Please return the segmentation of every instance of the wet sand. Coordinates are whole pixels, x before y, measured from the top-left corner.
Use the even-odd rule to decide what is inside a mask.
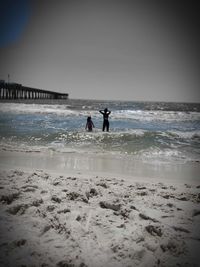
[[[57,153],[51,150],[46,152],[28,151],[25,152],[21,151],[0,151],[0,169],[21,168],[29,170],[32,169],[41,169],[52,172],[79,174],[81,173],[92,174],[114,175],[120,178],[123,174],[127,179],[132,179],[137,178],[148,181],[151,179],[153,182],[154,180],[173,183],[183,183],[185,182],[196,183],[200,182],[200,162],[193,162],[181,163],[177,161],[171,162],[147,161],[143,161],[135,159],[131,156],[127,156],[89,153],[79,153],[75,152],[69,153]]]

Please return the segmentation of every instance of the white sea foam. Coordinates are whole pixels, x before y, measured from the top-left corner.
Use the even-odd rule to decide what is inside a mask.
[[[190,121],[194,120],[197,121],[199,120],[200,122],[200,113],[198,112],[183,112],[169,111],[157,110],[159,111],[135,110],[121,110],[112,113],[112,117],[118,119],[132,119],[140,121],[167,121],[171,122],[178,121]]]
[[[131,110],[131,105],[116,104],[111,106],[110,125],[111,132],[101,132],[103,116],[99,112],[100,107],[98,103],[89,105],[89,102],[82,106],[82,101],[78,105],[72,102],[71,105],[65,104],[11,103],[1,103],[0,108],[0,122],[2,127],[0,129],[0,150],[31,152],[37,152],[48,151],[54,153],[103,153],[129,155],[146,161],[157,160],[164,162],[179,160],[182,162],[193,159],[199,158],[200,152],[199,142],[200,138],[200,112],[195,112],[156,110],[143,110],[145,106],[139,105],[140,110],[135,107]],[[95,125],[94,132],[89,132],[85,131],[86,116],[91,115]]]
[[[2,103],[0,107],[0,112],[20,114],[32,114],[36,113],[45,114],[50,114],[63,115],[67,116],[69,115],[73,115],[77,114],[77,111],[74,111],[70,109],[69,110],[67,105],[47,105],[41,104],[43,105],[37,104],[25,104],[19,103],[21,104],[11,103]]]
[[[198,130],[194,131],[188,131],[184,132],[180,131],[170,131],[169,130],[168,135],[172,135],[173,137],[177,137],[183,139],[196,139],[194,138],[199,139],[200,137],[200,131]]]
[[[192,160],[181,152],[175,149],[164,149],[162,150],[158,148],[153,148],[153,147],[149,149],[145,151],[145,150],[139,152],[138,157],[143,159],[145,161],[150,161],[148,160],[155,161],[155,160],[157,161],[170,162],[175,160],[176,161],[184,161],[184,162]]]
[[[27,114],[32,114],[36,113],[43,114],[54,114],[60,116],[85,116],[92,115],[92,117],[99,117],[103,116],[96,110],[89,110],[84,108],[83,110],[72,109],[70,105],[54,105],[40,104],[6,103],[1,103],[0,108],[0,112],[4,113]],[[160,110],[156,111],[140,110],[117,110],[111,112],[110,118],[113,119],[120,120],[127,119],[125,120],[148,121],[166,121],[170,122],[179,121],[200,121],[200,112],[188,112],[166,111]]]

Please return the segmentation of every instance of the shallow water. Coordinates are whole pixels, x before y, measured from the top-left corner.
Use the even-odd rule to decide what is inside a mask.
[[[76,100],[70,99],[63,101],[58,101],[46,100],[17,102],[13,103],[9,102],[2,102],[0,105],[0,147],[4,150],[27,151],[53,151],[60,154],[72,152],[96,154],[103,154],[128,155],[137,160],[166,163],[175,162],[184,163],[190,161],[200,161],[200,104],[170,103],[134,102],[108,101],[82,100]],[[103,117],[98,111],[106,107],[111,111],[110,120],[110,133],[101,131]],[[88,115],[92,116],[95,127],[92,133],[85,131],[86,120]]]

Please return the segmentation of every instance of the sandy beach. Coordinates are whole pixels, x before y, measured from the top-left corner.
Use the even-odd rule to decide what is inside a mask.
[[[0,5],[1,9],[0,38],[0,57],[1,61],[0,76],[0,267],[200,267],[200,74],[200,39],[199,35],[200,21],[200,6],[197,1],[154,1],[90,0],[84,1],[22,0],[15,1],[1,0]]]
[[[54,157],[54,163],[61,167],[56,168],[47,156],[42,158],[41,153],[5,152],[1,151],[1,169],[0,178],[0,199],[1,203],[0,220],[1,233],[0,251],[1,255],[0,266],[86,266],[90,267],[97,266],[128,266],[199,266],[200,258],[199,252],[200,232],[200,181],[196,178],[192,180],[188,176],[188,181],[177,179],[159,179],[159,171],[153,178],[153,173],[148,177],[147,170],[139,176],[126,172],[118,174],[110,169],[104,170],[99,167],[98,172],[77,168],[70,166],[66,169],[62,167],[62,162],[58,165],[58,158]],[[75,154],[77,161],[81,161],[80,155]],[[199,163],[195,163],[197,173],[199,169]],[[18,160],[12,161],[11,153]],[[25,158],[29,158],[29,166],[26,162]]]

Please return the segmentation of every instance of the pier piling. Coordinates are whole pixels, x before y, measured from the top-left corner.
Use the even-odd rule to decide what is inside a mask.
[[[51,91],[40,89],[23,86],[21,84],[15,83],[5,83],[4,79],[3,81],[2,79],[0,82],[0,99],[68,99],[68,94],[65,94]]]

